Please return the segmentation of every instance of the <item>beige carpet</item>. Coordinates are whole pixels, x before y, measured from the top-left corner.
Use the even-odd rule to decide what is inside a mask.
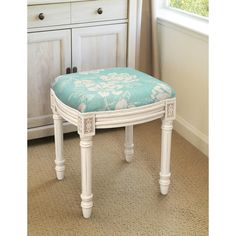
[[[160,154],[160,120],[135,126],[134,132],[135,154],[134,162],[128,164],[123,159],[124,129],[103,130],[98,131],[94,139],[93,158],[93,183],[94,205],[92,217],[87,220],[82,217],[80,205],[80,152],[78,135],[74,133],[65,135],[64,150],[66,161],[66,178],[62,181],[56,181],[54,170],[54,145],[52,137],[29,142],[28,155],[28,231],[30,236],[54,236],[99,235],[103,236],[118,235],[130,236],[134,235],[193,236],[203,236],[208,235],[208,158],[175,132],[173,132],[172,147],[172,158],[171,167],[172,173],[170,190],[167,196],[160,195],[158,182],[159,178]]]

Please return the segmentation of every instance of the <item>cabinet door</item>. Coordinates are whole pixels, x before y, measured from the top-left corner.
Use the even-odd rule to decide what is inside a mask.
[[[52,124],[52,112],[50,106],[50,88],[51,84],[55,78],[57,76],[65,73],[67,67],[71,67],[71,30],[61,30],[59,31],[54,31],[34,33],[29,33],[28,36],[28,105],[28,128],[38,127],[45,125]]]
[[[97,69],[113,67],[119,67],[126,66],[126,62],[127,34],[127,24],[118,24],[116,25],[111,25],[91,27],[81,28],[72,29],[72,65],[77,67],[79,71],[84,71],[92,69]]]

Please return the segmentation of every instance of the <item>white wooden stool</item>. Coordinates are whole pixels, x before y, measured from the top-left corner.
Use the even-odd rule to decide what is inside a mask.
[[[56,167],[55,167],[58,180],[63,180],[65,168],[63,153],[63,136],[62,123],[63,119],[76,126],[80,135],[81,157],[81,179],[82,185],[81,204],[83,215],[86,219],[91,216],[93,203],[92,184],[92,174],[91,169],[92,163],[92,138],[95,134],[96,129],[121,127],[125,127],[125,136],[124,153],[127,163],[132,160],[134,151],[133,136],[133,125],[144,123],[161,118],[162,122],[161,156],[160,185],[160,190],[163,195],[168,193],[170,181],[170,162],[171,142],[172,124],[175,117],[176,104],[175,91],[167,84],[153,77],[139,71],[129,68],[113,68],[62,75],[57,77],[51,89],[51,106],[53,113],[55,136]]]

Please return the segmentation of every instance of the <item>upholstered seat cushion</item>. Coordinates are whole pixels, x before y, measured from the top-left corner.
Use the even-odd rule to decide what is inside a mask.
[[[105,69],[61,75],[56,78],[52,88],[59,99],[65,104],[80,111],[81,113],[96,111],[106,111],[123,109],[151,104],[163,100],[170,98],[175,97],[175,92],[168,84],[142,72],[129,68],[120,68]]]

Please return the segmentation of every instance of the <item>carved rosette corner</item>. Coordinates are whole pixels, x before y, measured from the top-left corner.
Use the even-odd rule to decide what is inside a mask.
[[[79,135],[84,136],[91,136],[95,135],[95,115],[86,116],[80,115],[78,117],[78,131]]]
[[[176,117],[176,100],[174,99],[170,99],[172,100],[168,100],[166,101],[165,114],[165,119],[168,120],[174,120]]]

